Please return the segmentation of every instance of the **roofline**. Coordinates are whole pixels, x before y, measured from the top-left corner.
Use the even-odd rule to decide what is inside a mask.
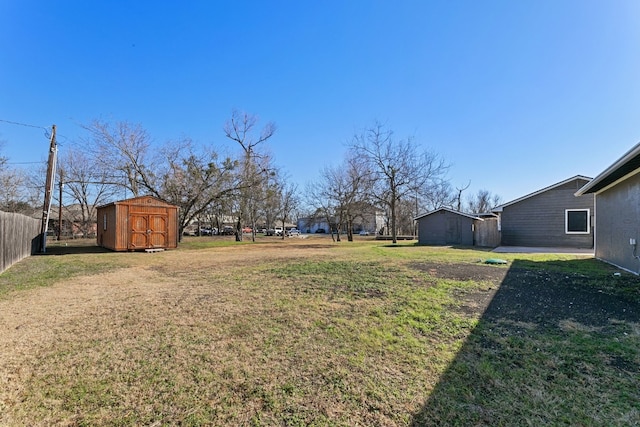
[[[595,191],[589,191],[596,186],[616,170],[640,154],[640,143],[637,143],[636,145],[626,152],[623,156],[586,184],[575,193],[575,196],[581,196],[588,193],[599,193],[613,186],[632,175],[638,173],[637,170],[627,174],[614,182],[602,188]]]
[[[143,195],[139,196],[129,198],[113,201],[102,205],[96,206],[96,209],[101,209],[110,206],[114,205],[125,204],[130,201],[143,198],[151,198],[159,201],[169,206],[173,206],[178,207],[177,205],[174,205],[163,200],[153,195]]]
[[[456,211],[452,209],[444,207],[439,208],[420,215],[415,217],[414,218],[415,221],[435,213],[442,210],[447,211],[451,213],[457,214],[476,220],[484,221],[484,219],[473,215],[474,214],[463,213],[465,212]]]
[[[492,212],[502,212],[503,208],[522,201],[529,198],[533,197],[560,186],[577,179],[581,179],[591,181],[592,178],[585,176],[581,175],[577,175],[572,177],[539,190],[498,206],[493,209],[492,208]]]

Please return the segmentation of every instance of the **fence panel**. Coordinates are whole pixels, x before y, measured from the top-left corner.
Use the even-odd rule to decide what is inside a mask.
[[[4,271],[15,263],[35,253],[37,249],[40,233],[41,221],[21,214],[2,212],[0,210],[0,273]]]
[[[474,221],[474,245],[482,247],[496,247],[500,245],[501,239],[500,232],[498,229],[498,225],[497,218],[486,218],[482,221]]]

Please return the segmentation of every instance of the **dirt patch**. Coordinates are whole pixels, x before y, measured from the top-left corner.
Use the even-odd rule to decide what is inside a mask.
[[[629,274],[611,275],[593,277],[575,273],[554,271],[541,268],[529,268],[516,261],[509,267],[488,265],[477,263],[460,263],[456,264],[436,263],[415,263],[411,266],[436,277],[460,281],[471,281],[487,282],[487,286],[480,291],[463,294],[460,309],[471,312],[485,311],[485,318],[506,319],[512,321],[557,326],[562,319],[572,319],[584,325],[593,326],[607,325],[612,319],[638,322],[640,314],[640,278]],[[625,295],[612,293],[611,289],[622,289],[631,290]]]
[[[485,285],[479,289],[471,291],[466,290],[459,292],[457,305],[451,308],[470,317],[476,316],[480,313],[484,312],[494,297],[498,289],[508,272],[508,268],[501,266],[490,265],[475,263],[446,264],[442,263],[413,263],[411,266],[436,278],[460,281],[466,281],[485,282]]]
[[[502,281],[508,272],[508,268],[502,266],[498,266],[476,263],[472,264],[468,263],[450,264],[442,263],[414,263],[410,266],[438,278],[442,278],[463,281],[473,280],[474,281],[486,281],[497,285]]]
[[[638,321],[640,310],[639,300],[617,295],[612,295],[599,287],[597,280],[576,274],[517,268],[510,269],[485,315],[492,317],[499,317],[526,322],[535,322],[539,324],[557,326],[561,320],[570,318],[584,325],[593,326],[605,326],[615,319],[634,322]],[[618,282],[626,281],[629,286],[640,287],[638,278],[626,276]]]

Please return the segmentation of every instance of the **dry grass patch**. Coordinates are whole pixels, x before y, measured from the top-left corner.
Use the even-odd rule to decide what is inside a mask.
[[[383,347],[390,331],[379,330],[381,313],[389,310],[388,288],[405,274],[400,268],[380,269],[370,263],[364,271],[344,261],[317,261],[338,258],[332,245],[313,246],[292,244],[286,247],[261,245],[167,252],[160,254],[108,254],[125,259],[129,266],[109,273],[76,277],[49,287],[30,290],[1,302],[6,327],[0,338],[0,345],[14,350],[1,356],[3,424],[18,425],[33,422],[75,425],[138,424],[270,424],[305,425],[310,423],[350,425],[356,417],[367,424],[406,423],[424,399],[425,382],[403,356],[393,363],[386,360],[396,355]],[[403,337],[392,337],[394,343]]]
[[[387,247],[374,242],[333,244],[327,239],[293,240],[209,247],[194,239],[200,247],[154,254],[77,254],[28,260],[21,268],[28,272],[28,263],[55,262],[56,268],[105,263],[118,267],[74,273],[64,280],[54,279],[48,286],[13,292],[0,300],[0,348],[11,349],[0,353],[0,425],[401,425],[420,424],[429,419],[446,421],[448,410],[473,418],[476,411],[454,400],[489,390],[497,401],[509,399],[513,379],[502,373],[519,357],[527,367],[517,378],[533,375],[540,380],[524,382],[516,388],[518,396],[527,395],[533,411],[514,418],[508,410],[503,417],[495,407],[485,406],[496,420],[535,421],[541,404],[554,411],[559,393],[543,386],[542,378],[567,362],[550,358],[544,330],[529,319],[485,321],[480,318],[499,284],[487,280],[504,276],[504,271],[479,269],[481,281],[461,276],[459,269],[436,268],[437,276],[428,272],[447,251],[409,246]],[[568,339],[572,353],[580,350],[581,331],[567,321],[563,336],[551,335],[553,347]],[[638,356],[625,347],[605,363],[632,366]],[[472,272],[479,252],[448,250]],[[629,330],[625,319],[607,330],[611,336]],[[451,395],[441,393],[443,376],[456,386]],[[532,337],[510,335],[515,327]],[[420,267],[424,259],[430,259],[429,269]],[[623,410],[621,414],[633,420],[634,414]],[[625,346],[638,341],[635,333]]]

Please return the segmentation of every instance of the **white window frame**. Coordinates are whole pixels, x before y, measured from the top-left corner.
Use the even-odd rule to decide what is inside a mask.
[[[565,234],[591,234],[591,227],[590,208],[585,208],[583,209],[565,209]],[[586,223],[587,227],[586,231],[568,231],[568,222],[569,212],[586,212]]]

